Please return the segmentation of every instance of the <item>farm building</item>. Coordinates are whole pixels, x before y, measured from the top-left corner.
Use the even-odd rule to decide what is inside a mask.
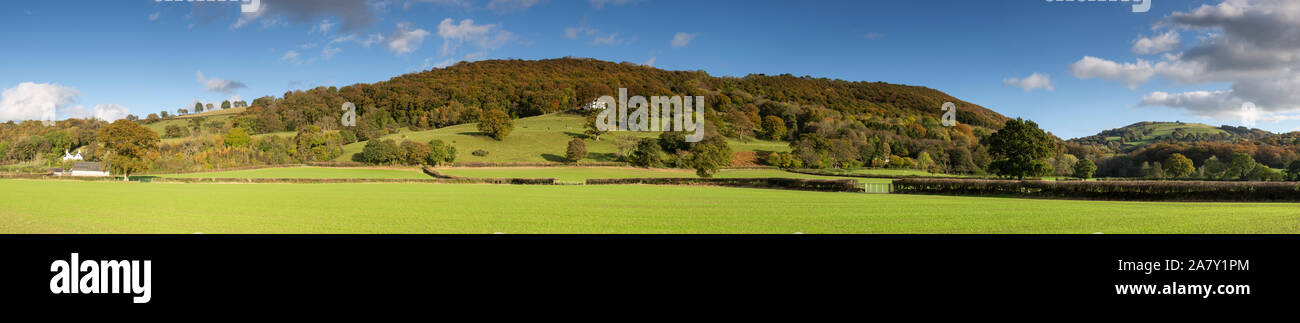
[[[70,175],[73,176],[102,177],[111,176],[108,172],[102,170],[100,162],[75,162],[74,166],[71,168]]]

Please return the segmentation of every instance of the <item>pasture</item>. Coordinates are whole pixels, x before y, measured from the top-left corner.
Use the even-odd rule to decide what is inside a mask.
[[[424,179],[430,177],[416,168],[341,168],[304,166],[299,167],[264,168],[258,169],[210,172],[175,174],[161,174],[152,176],[172,178],[289,178],[324,179],[347,178],[373,178],[396,179]]]
[[[1184,203],[1085,201],[815,192],[693,186],[615,185],[543,186],[464,184],[178,184],[64,181],[56,180],[0,180],[0,233],[481,233],[806,233],[1300,233],[1300,204],[1274,203]]]

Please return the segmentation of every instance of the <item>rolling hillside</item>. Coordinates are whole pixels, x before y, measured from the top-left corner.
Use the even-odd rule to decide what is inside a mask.
[[[412,131],[404,129],[398,133],[381,137],[399,142],[405,140],[424,142],[439,139],[456,147],[458,151],[457,162],[495,162],[500,163],[523,162],[561,162],[569,141],[574,137],[585,138],[583,134],[585,119],[581,116],[565,114],[550,114],[541,116],[522,118],[515,121],[515,130],[502,142],[480,134],[475,124],[464,124],[425,131]],[[586,161],[608,162],[615,161],[616,142],[618,136],[656,137],[659,133],[639,132],[622,132],[603,135],[600,140],[586,140],[589,156]],[[734,151],[773,151],[782,152],[791,150],[786,142],[749,139],[744,141],[732,139],[728,142]],[[362,151],[366,141],[345,145],[343,153],[336,161],[350,161],[353,155]],[[471,153],[476,150],[488,151],[488,156],[476,156]]]
[[[1070,140],[1071,142],[1093,144],[1115,148],[1123,151],[1163,142],[1230,142],[1245,139],[1260,138],[1266,134],[1257,133],[1258,129],[1247,129],[1228,126],[1216,127],[1199,123],[1167,122],[1148,122],[1135,123],[1124,127],[1102,131],[1099,134]]]

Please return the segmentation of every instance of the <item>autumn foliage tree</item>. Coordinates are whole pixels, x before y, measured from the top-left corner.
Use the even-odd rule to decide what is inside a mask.
[[[1187,177],[1197,172],[1192,160],[1181,154],[1175,153],[1163,163],[1164,171],[1164,176],[1171,178],[1180,178]]]
[[[770,115],[763,118],[762,125],[763,134],[765,139],[774,140],[782,139],[786,135],[787,129],[785,125],[785,121],[779,117]]]
[[[156,154],[158,150],[159,137],[156,133],[138,124],[123,119],[116,121],[100,130],[98,137],[110,154],[107,160],[111,171],[122,174],[124,181],[129,180],[129,174],[147,170],[150,164],[148,159],[151,154]]]
[[[576,162],[586,157],[588,153],[585,143],[582,139],[578,138],[574,138],[568,143],[568,147],[566,151],[566,157],[568,161],[572,162]]]
[[[513,129],[513,122],[510,117],[502,110],[493,109],[486,112],[480,119],[477,128],[478,130],[499,141],[503,140]]]

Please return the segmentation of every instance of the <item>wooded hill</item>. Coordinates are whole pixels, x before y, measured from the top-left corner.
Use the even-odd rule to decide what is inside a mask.
[[[247,127],[254,133],[289,132],[309,123],[327,131],[339,128],[340,106],[347,101],[357,105],[360,115],[355,134],[360,142],[392,133],[404,127],[417,131],[475,122],[483,111],[503,110],[515,119],[574,109],[604,95],[616,96],[618,88],[627,88],[630,95],[685,95],[704,96],[707,107],[706,120],[724,137],[799,141],[811,134],[814,146],[802,151],[801,167],[829,167],[886,166],[892,162],[901,167],[916,166],[961,172],[977,172],[983,167],[969,154],[960,154],[959,161],[949,163],[950,151],[958,148],[977,155],[978,140],[1000,128],[1007,118],[995,112],[926,87],[781,75],[750,75],[743,77],[713,77],[702,71],[670,71],[629,63],[618,63],[578,58],[535,60],[495,60],[456,64],[450,67],[399,76],[385,82],[287,92],[281,98],[261,97],[235,120],[237,127]],[[943,102],[953,102],[958,108],[958,127],[943,127],[940,123]],[[922,152],[933,162],[919,165]]]

